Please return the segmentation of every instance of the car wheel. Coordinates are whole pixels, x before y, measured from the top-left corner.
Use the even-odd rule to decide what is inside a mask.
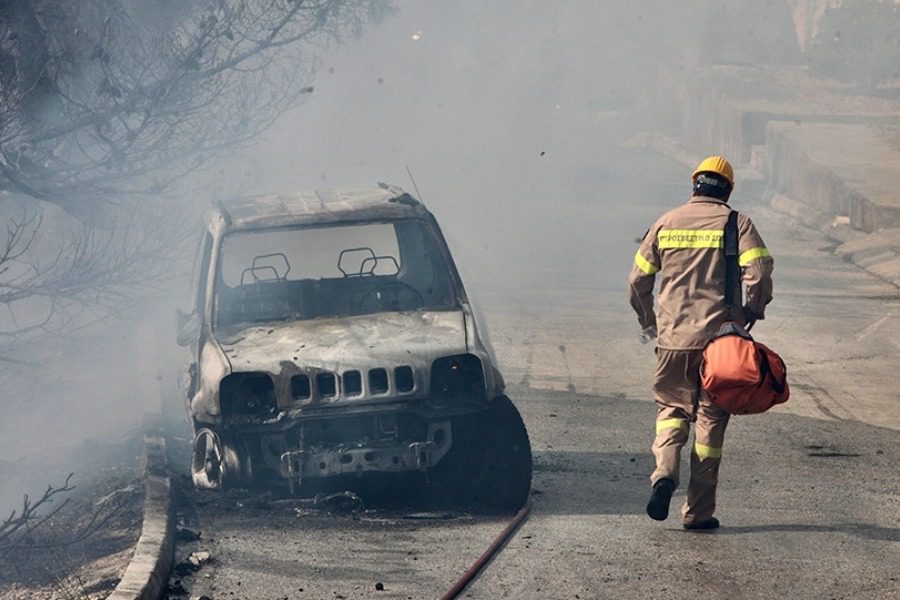
[[[245,443],[224,438],[210,428],[203,428],[197,431],[194,439],[191,470],[194,486],[200,489],[224,490],[237,487],[249,487],[253,481],[253,470],[249,452]]]
[[[506,396],[499,396],[490,402],[486,412],[455,418],[452,423],[453,444],[447,456],[429,473],[440,503],[489,512],[512,512],[522,507],[528,499],[532,474],[532,456],[527,432],[518,410]]]

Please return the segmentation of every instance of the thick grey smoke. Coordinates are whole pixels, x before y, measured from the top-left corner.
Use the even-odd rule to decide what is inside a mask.
[[[550,3],[509,2],[398,3],[398,14],[377,31],[327,57],[311,102],[286,117],[241,165],[255,191],[343,187],[385,180],[413,189],[406,167],[411,169],[424,201],[439,215],[471,267],[494,274],[484,284],[552,285],[620,278],[624,257],[632,248],[623,242],[639,234],[646,218],[629,211],[628,198],[661,191],[648,189],[641,175],[649,168],[623,147],[636,133],[677,124],[678,116],[657,93],[662,78],[677,78],[699,61],[727,60],[749,46],[755,58],[775,51],[770,38],[791,34],[787,5],[759,11],[739,3],[663,2],[648,6],[623,1]],[[727,42],[739,22],[744,44]],[[677,202],[688,189],[665,190]]]
[[[761,3],[702,0],[539,2],[518,0],[439,2],[397,1],[395,15],[323,56],[313,91],[304,104],[289,112],[237,159],[213,164],[185,186],[184,209],[194,217],[199,206],[222,195],[368,186],[384,180],[415,192],[408,167],[426,204],[437,214],[473,293],[495,302],[514,302],[521,291],[533,288],[621,288],[635,242],[654,215],[633,205],[648,194],[681,202],[689,194],[687,172],[663,158],[651,159],[629,147],[642,132],[659,130],[677,137],[681,132],[679,99],[660,94],[674,82],[714,63],[804,65],[886,93],[878,83],[898,75],[897,33],[884,27],[896,21],[896,2],[846,1],[873,18],[844,22],[847,13],[828,12],[833,0],[784,0]],[[140,409],[160,389],[172,395],[176,349],[171,328],[175,294],[169,292],[147,304],[140,329],[131,328],[134,318],[104,320],[40,353],[41,364],[4,362],[3,408],[11,413],[0,423],[0,467],[49,447],[66,446],[88,438],[117,435],[140,425]],[[16,500],[23,482],[6,480],[0,488],[0,508]],[[849,74],[835,66],[848,51],[859,59]],[[651,185],[650,171],[672,172],[670,185]],[[30,484],[43,487],[47,482],[39,472]],[[182,291],[188,287],[183,275],[172,285]],[[159,367],[146,365],[159,355],[165,358]]]

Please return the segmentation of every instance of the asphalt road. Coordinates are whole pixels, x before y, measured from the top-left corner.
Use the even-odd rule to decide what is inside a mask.
[[[776,258],[775,303],[753,333],[785,356],[793,391],[790,403],[764,415],[733,418],[727,433],[717,514],[724,526],[716,532],[683,532],[675,509],[666,523],[652,522],[643,512],[649,488],[654,411],[648,390],[655,363],[652,347],[637,344],[638,327],[625,300],[624,279],[639,236],[658,212],[682,199],[652,192],[671,189],[680,169],[661,162],[658,186],[620,206],[565,203],[535,235],[535,246],[566,238],[573,242],[553,250],[563,264],[535,260],[528,279],[543,283],[516,287],[515,274],[487,273],[475,281],[510,281],[510,287],[483,285],[482,300],[504,374],[529,429],[535,458],[532,515],[499,557],[463,595],[469,598],[900,598],[900,405],[895,378],[900,328],[897,290],[832,255],[832,241],[763,206],[736,197],[734,204],[752,215]],[[194,550],[209,550],[214,560],[180,581],[193,594],[222,598],[439,598],[504,527],[505,520],[463,515],[419,515],[392,510],[337,516],[305,510],[295,502],[265,502],[190,492],[180,504],[184,523],[203,532],[200,541],[179,545],[178,560]],[[683,489],[676,491],[673,509],[683,500]]]

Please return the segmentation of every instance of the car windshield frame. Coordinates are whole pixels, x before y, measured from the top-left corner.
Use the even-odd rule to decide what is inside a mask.
[[[387,312],[434,311],[460,310],[465,300],[465,293],[454,262],[439,227],[433,220],[416,217],[404,217],[391,219],[373,219],[237,229],[225,233],[219,241],[210,275],[212,279],[212,302],[210,320],[213,329],[241,329],[267,323],[304,321],[318,319],[341,319]],[[243,272],[244,282],[254,288],[251,294],[246,285],[228,286],[222,273],[230,240],[238,236],[295,233],[312,230],[346,229],[369,225],[391,225],[396,238],[397,258],[363,254],[359,272],[348,271],[339,277],[322,277],[318,279],[288,279],[283,267],[270,268],[257,266],[259,281]],[[240,290],[256,296],[242,302],[287,302],[290,309],[259,310],[256,318],[243,318],[228,307]],[[430,277],[430,287],[422,285],[422,290],[405,282],[416,278]],[[306,305],[316,303],[316,294],[319,302],[330,301],[326,310],[309,309]],[[282,285],[285,293],[266,294],[264,288],[274,289]],[[411,268],[424,266],[431,271],[415,271],[410,278]],[[296,298],[303,298],[300,309],[290,303]],[[409,253],[414,249],[419,251],[416,259]],[[353,246],[345,249],[359,251],[360,247]],[[331,286],[331,293],[324,292]],[[409,239],[418,235],[418,240]]]

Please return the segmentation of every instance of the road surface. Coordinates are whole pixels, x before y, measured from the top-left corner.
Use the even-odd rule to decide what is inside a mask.
[[[546,226],[529,232],[535,256],[519,256],[515,266],[530,264],[526,286],[520,272],[486,261],[474,278],[504,374],[529,429],[535,458],[532,515],[503,552],[464,594],[465,598],[810,598],[900,598],[900,395],[897,384],[900,301],[896,289],[833,255],[834,241],[739,193],[731,203],[752,215],[775,258],[775,300],[753,333],[785,356],[792,388],[791,401],[767,414],[734,418],[729,426],[721,471],[718,515],[724,526],[715,532],[684,532],[677,517],[684,490],[676,491],[669,520],[660,524],[645,516],[655,411],[648,392],[655,364],[652,346],[638,344],[639,328],[625,300],[625,278],[639,237],[659,212],[686,199],[682,167],[642,154],[638,163],[658,174],[636,195],[623,184],[584,183],[546,219]],[[222,598],[433,598],[443,594],[504,527],[504,519],[453,515],[422,515],[388,511],[339,516],[307,511],[293,501],[263,503],[190,492],[181,500],[182,522],[202,532],[200,541],[180,544],[177,560],[196,550],[210,551],[214,559],[197,573],[177,578],[191,594]],[[630,180],[628,157],[623,157],[623,183]]]

